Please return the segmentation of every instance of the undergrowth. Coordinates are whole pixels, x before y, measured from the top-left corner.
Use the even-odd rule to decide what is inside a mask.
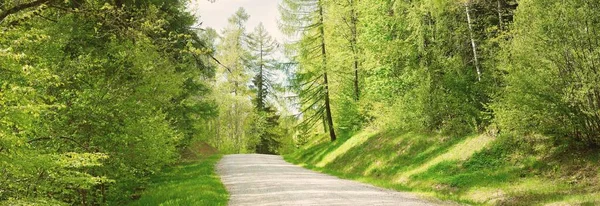
[[[345,178],[357,180],[392,189],[417,192],[429,196],[470,204],[495,205],[537,205],[546,204],[569,205],[600,205],[599,168],[600,154],[597,150],[574,144],[557,144],[549,138],[537,135],[525,138],[517,138],[506,135],[495,137],[484,135],[475,135],[460,137],[451,137],[432,134],[418,134],[387,131],[385,132],[365,132],[331,143],[320,138],[315,140],[306,147],[293,154],[286,156],[286,160],[316,170]],[[567,145],[559,147],[555,145]]]

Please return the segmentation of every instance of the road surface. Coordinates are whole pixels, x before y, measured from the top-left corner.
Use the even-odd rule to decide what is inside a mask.
[[[419,198],[411,194],[392,191],[353,181],[340,179],[336,177],[319,173],[286,162],[279,156],[251,154],[243,155],[230,155],[224,156],[217,166],[217,171],[230,194],[229,205],[236,206],[249,205],[247,206],[270,205],[364,205],[436,205],[442,203],[433,203]]]

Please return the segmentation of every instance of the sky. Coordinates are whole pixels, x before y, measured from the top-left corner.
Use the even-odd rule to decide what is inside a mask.
[[[246,28],[248,32],[252,32],[257,25],[262,22],[269,33],[269,34],[280,42],[284,39],[282,33],[278,30],[277,21],[279,15],[277,7],[280,0],[216,0],[213,4],[208,0],[194,0],[189,4],[188,9],[199,17],[199,22],[202,22],[202,28],[210,27],[221,33],[227,24],[227,19],[235,13],[240,7],[244,7],[250,16]]]

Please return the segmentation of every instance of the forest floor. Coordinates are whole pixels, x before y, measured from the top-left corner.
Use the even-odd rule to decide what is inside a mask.
[[[345,180],[332,176],[316,172],[285,162],[281,156],[252,154],[244,154],[242,155],[230,155],[224,156],[217,166],[217,170],[231,195],[229,204],[234,206],[243,205],[253,206],[258,205],[395,205],[447,205],[452,203],[432,200],[425,200],[409,193],[392,191],[353,181]]]
[[[191,144],[189,148],[182,152],[182,160],[177,164],[165,169],[159,174],[151,178],[148,188],[143,191],[140,199],[133,202],[129,205],[137,205],[141,206],[152,205],[161,205],[165,206],[176,205],[227,205],[229,195],[219,177],[215,172],[215,167],[217,163],[222,157],[215,149],[202,142]]]
[[[600,205],[600,151],[575,145],[555,147],[547,137],[535,136],[525,138],[495,137],[488,135],[475,135],[460,137],[394,132],[366,131],[359,133],[350,138],[339,139],[333,143],[329,142],[327,137],[316,137],[296,153],[285,156],[287,161],[315,170],[348,179],[352,179],[390,189],[415,192],[428,196],[474,205]]]

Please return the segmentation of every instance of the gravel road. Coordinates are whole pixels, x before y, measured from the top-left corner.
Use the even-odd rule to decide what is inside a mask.
[[[256,206],[261,205],[363,205],[436,205],[441,203],[433,203],[419,198],[412,194],[392,191],[353,181],[346,180],[312,171],[286,162],[280,156],[249,154],[247,155],[230,155],[224,156],[217,166],[217,171],[230,194],[229,205],[235,206],[242,205]]]

